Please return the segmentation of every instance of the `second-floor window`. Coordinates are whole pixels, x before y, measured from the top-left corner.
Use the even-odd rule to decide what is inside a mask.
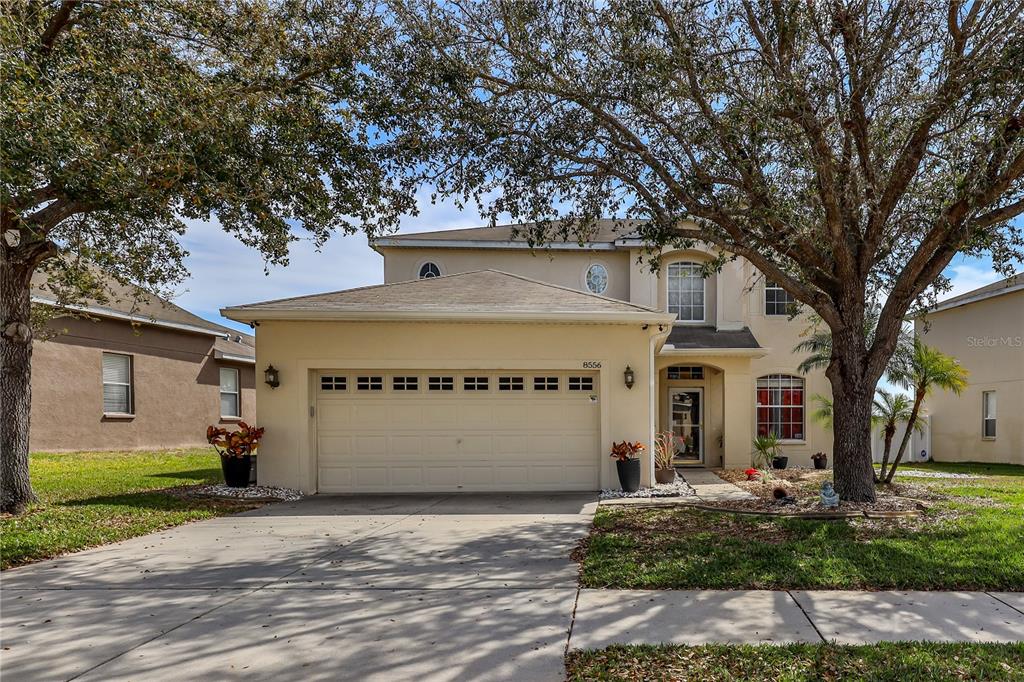
[[[439,267],[437,264],[428,261],[422,264],[419,270],[418,275],[419,279],[435,278],[441,276],[441,272]]]
[[[670,263],[667,267],[667,280],[668,312],[674,313],[679,321],[688,322],[705,322],[705,281],[702,275],[700,264],[692,262]]]
[[[766,281],[765,286],[765,315],[789,315],[793,307],[797,304],[797,300],[788,292],[776,283],[771,281]]]

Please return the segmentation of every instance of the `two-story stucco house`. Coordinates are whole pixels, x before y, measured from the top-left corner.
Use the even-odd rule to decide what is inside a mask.
[[[675,432],[678,465],[744,467],[751,462],[751,440],[756,433],[777,433],[792,464],[807,466],[814,451],[831,452],[831,434],[809,420],[810,395],[831,393],[823,373],[801,376],[796,369],[802,359],[791,352],[809,325],[805,316],[791,317],[791,299],[744,260],[730,261],[721,273],[702,279],[700,265],[715,256],[713,249],[665,250],[657,273],[642,258],[643,244],[605,220],[587,243],[557,242],[532,249],[507,226],[398,235],[376,240],[372,246],[384,257],[384,285],[226,308],[224,316],[255,325],[258,369],[271,364],[280,371],[280,386],[258,386],[258,420],[267,430],[261,454],[260,482],[323,492],[392,492],[481,490],[591,490],[619,485],[609,453],[613,441],[637,440],[647,445],[642,482],[652,483],[652,442],[657,431]]]
[[[931,418],[932,455],[938,461],[973,461],[1024,464],[1024,311],[1024,272],[941,302],[915,321],[916,331],[926,343],[956,358],[969,373],[967,388],[959,395],[936,390],[926,401]]]

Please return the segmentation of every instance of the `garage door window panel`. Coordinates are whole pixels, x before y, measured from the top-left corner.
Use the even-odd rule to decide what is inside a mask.
[[[463,391],[479,392],[489,390],[489,378],[485,376],[467,376],[463,378]]]
[[[322,391],[335,392],[347,391],[347,377],[343,376],[329,375],[325,375],[320,377],[320,387]]]
[[[568,380],[568,391],[593,391],[594,387],[594,382],[593,377],[588,377],[570,376]]]
[[[452,376],[432,376],[428,378],[428,391],[435,392],[453,392],[455,387],[455,378]]]
[[[521,392],[525,390],[525,378],[520,376],[503,376],[498,378],[498,387],[500,392]]]
[[[397,392],[413,392],[419,390],[419,378],[416,376],[394,376],[392,379],[392,389]]]
[[[553,392],[559,390],[559,377],[555,376],[535,376],[533,385],[534,391],[543,392]]]
[[[384,381],[383,376],[357,376],[356,386],[358,391],[377,392],[383,391],[384,385]]]

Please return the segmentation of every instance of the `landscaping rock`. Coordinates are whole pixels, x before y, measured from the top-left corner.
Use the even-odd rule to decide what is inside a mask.
[[[627,493],[619,489],[606,489],[601,491],[599,495],[599,499],[642,498],[679,497],[690,496],[694,494],[693,489],[684,481],[677,478],[676,482],[669,484],[658,484],[652,487],[644,488],[632,493]]]
[[[250,500],[295,501],[300,499],[304,496],[300,491],[292,489],[272,486],[251,486],[243,488],[230,487],[223,484],[196,486],[189,491],[190,496],[201,497],[211,497]]]

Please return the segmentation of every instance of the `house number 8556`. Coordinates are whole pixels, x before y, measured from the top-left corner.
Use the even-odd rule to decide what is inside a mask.
[[[602,367],[602,363],[599,361],[585,361],[581,364],[584,369],[599,369]]]

